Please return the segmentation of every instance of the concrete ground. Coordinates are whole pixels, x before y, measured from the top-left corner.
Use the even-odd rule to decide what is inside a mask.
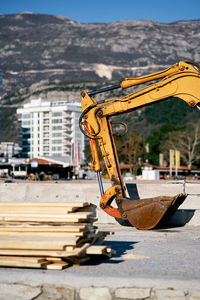
[[[132,227],[124,227],[115,222],[113,218],[103,219],[99,219],[104,221],[98,223],[99,230],[113,231],[114,235],[107,236],[106,241],[117,253],[108,259],[90,262],[90,264],[79,266],[73,266],[62,271],[54,270],[45,270],[10,268],[0,268],[0,300],[29,299],[43,300],[48,299],[97,300],[143,299],[160,300],[174,299],[195,300],[200,299],[200,227],[197,221],[193,227],[190,222],[178,227],[174,224],[162,229],[146,231],[139,231]],[[49,202],[54,201],[50,198],[54,195],[56,201],[64,201],[66,194],[69,195],[68,190],[65,183],[52,184],[46,183],[38,185],[29,183],[21,185],[17,184],[11,185],[3,183],[0,187],[0,193],[1,201],[11,201],[11,191],[21,191],[21,195],[15,193],[15,201],[30,201],[29,195],[32,195],[32,200],[39,201],[44,201],[45,190],[51,186],[51,192],[48,198]],[[167,189],[170,194],[181,191],[182,187],[172,183],[166,184],[154,183],[154,188],[150,185],[136,185],[142,195],[152,195]],[[84,190],[86,186],[79,183],[80,195],[78,193],[77,185],[70,187],[72,197],[67,198],[70,203],[74,199],[81,200],[81,195],[86,198],[91,197],[90,190],[94,198],[98,197],[93,191],[97,188],[90,183],[86,183],[88,190]],[[186,209],[199,211],[199,185],[194,184],[187,187],[190,194],[188,205],[184,204]]]
[[[119,287],[127,287],[136,286],[141,288],[150,287],[158,288],[187,289],[200,289],[200,227],[189,227],[169,228],[147,231],[140,231],[130,227],[122,227],[119,225],[114,225],[106,226],[99,226],[99,230],[111,230],[116,234],[106,237],[107,244],[111,246],[116,252],[111,259],[103,259],[79,266],[73,266],[61,271],[51,270],[41,270],[13,268],[0,268],[0,282],[11,283],[15,282],[32,285],[47,284],[62,284],[77,288],[92,286],[101,287],[109,287],[115,289]]]
[[[107,244],[111,246],[116,252],[113,258],[94,261],[82,266],[73,266],[62,271],[52,270],[42,270],[11,268],[0,268],[0,299],[16,299],[17,293],[23,299],[89,299],[96,300],[100,299],[104,300],[109,299],[143,299],[144,294],[149,296],[144,299],[200,299],[200,227],[177,227],[146,231],[140,231],[130,227],[124,227],[112,224],[99,226],[99,230],[111,230],[116,234],[106,237]],[[41,290],[44,294],[44,289],[48,290],[54,288],[58,290],[61,288],[72,291],[73,297],[61,298],[60,294],[56,296],[41,298]],[[38,297],[23,298],[22,287],[28,289],[39,290]],[[1,298],[1,291],[5,286],[7,291],[3,294],[6,298]],[[11,297],[14,290],[15,292],[14,298]],[[124,297],[115,297],[120,295],[127,295]],[[161,292],[162,298],[158,297]],[[128,294],[131,290],[133,294]],[[21,289],[19,293],[19,286]]]

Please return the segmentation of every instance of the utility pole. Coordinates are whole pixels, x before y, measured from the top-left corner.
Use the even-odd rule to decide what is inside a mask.
[[[175,176],[178,176],[178,168],[180,168],[180,151],[178,150],[170,149],[170,154],[169,152],[170,158],[170,177],[172,177],[173,168],[175,168]]]
[[[172,170],[174,167],[175,166],[174,161],[175,150],[171,149],[169,150],[170,162],[170,177],[172,177]]]

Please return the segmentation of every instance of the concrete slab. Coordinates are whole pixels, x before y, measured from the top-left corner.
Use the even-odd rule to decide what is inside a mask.
[[[100,196],[98,183],[94,180],[88,181],[83,180],[79,181],[75,181],[42,182],[34,182],[24,181],[9,183],[0,182],[0,201],[5,202],[19,202],[23,201],[34,202],[90,202],[97,205],[97,214],[98,222],[107,224],[108,223],[117,224],[115,219],[104,213],[99,207]],[[127,188],[132,198],[144,198],[164,195],[168,195],[170,196],[185,192],[189,194],[184,202],[179,208],[174,217],[170,219],[170,225],[186,225],[199,226],[200,224],[199,212],[200,208],[200,182],[186,183],[184,187],[183,182],[172,181],[174,182],[160,181],[155,181],[151,182],[147,181],[140,181],[136,182],[127,182]],[[111,185],[109,181],[104,181],[104,190],[108,189]]]

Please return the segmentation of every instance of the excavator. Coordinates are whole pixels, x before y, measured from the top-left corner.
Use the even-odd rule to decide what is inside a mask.
[[[143,76],[132,78],[126,78],[118,84],[90,92],[82,91],[81,95],[82,111],[79,122],[80,130],[88,137],[92,156],[92,166],[97,175],[101,195],[100,206],[106,213],[120,221],[126,220],[132,226],[142,230],[152,229],[164,226],[169,219],[186,198],[188,194],[180,194],[173,196],[161,196],[152,198],[140,199],[132,199],[127,196],[126,189],[121,173],[113,134],[113,130],[110,117],[136,110],[142,107],[166,100],[173,96],[174,102],[178,99],[182,99],[190,106],[200,110],[200,66],[196,63],[189,60],[185,60],[177,63],[164,70]],[[123,89],[142,84],[153,81],[148,85],[120,98],[113,98],[99,101],[95,101],[94,95],[110,91],[119,88]],[[100,152],[106,166],[107,172],[112,184],[105,192],[102,180],[99,153]],[[116,204],[112,205],[114,199]]]

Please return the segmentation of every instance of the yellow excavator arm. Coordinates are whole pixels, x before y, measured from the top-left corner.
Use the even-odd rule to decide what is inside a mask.
[[[200,66],[191,61],[181,61],[162,71],[136,78],[127,78],[119,84],[99,90],[88,93],[84,91],[81,93],[82,111],[80,119],[80,129],[89,139],[94,169],[97,173],[101,194],[100,207],[107,213],[115,218],[126,219],[134,226],[139,229],[150,229],[155,227],[166,221],[174,212],[177,208],[185,199],[187,195],[183,194],[172,197],[164,196],[152,198],[136,200],[127,198],[125,186],[120,171],[118,158],[111,126],[110,117],[135,110],[142,107],[153,104],[159,101],[163,101],[171,97],[175,97],[174,102],[178,98],[182,99],[192,107],[200,108]],[[158,79],[160,80],[123,97],[107,99],[102,101],[96,102],[93,97],[96,94],[119,88],[126,88]],[[112,185],[108,190],[104,192],[100,171],[101,171],[97,147],[97,142],[101,151]],[[112,207],[111,204],[114,199],[116,201],[118,208]]]

